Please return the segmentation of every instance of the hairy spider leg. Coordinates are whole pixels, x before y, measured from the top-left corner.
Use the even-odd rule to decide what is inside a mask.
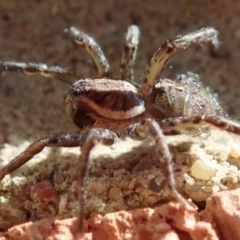
[[[185,35],[181,35],[174,38],[166,41],[155,53],[151,59],[148,65],[145,78],[142,85],[143,91],[147,93],[147,94],[151,93],[151,90],[154,84],[159,81],[159,79],[168,61],[173,54],[179,49],[185,49],[194,43],[201,44],[207,42],[212,42],[213,48],[217,49],[220,43],[218,39],[218,31],[211,27],[207,27]]]
[[[196,124],[206,123],[216,127],[216,128],[224,130],[228,132],[229,132],[240,135],[240,124],[229,119],[225,117],[215,115],[211,115],[205,116],[207,115],[199,116],[194,115],[192,116],[187,116],[175,118],[170,118],[163,120],[160,124],[164,132],[171,132],[172,130],[179,134],[189,134],[189,132],[187,132],[188,128],[191,132],[192,130],[190,129],[196,129]]]
[[[11,173],[18,168],[31,159],[37,154],[42,151],[45,147],[76,147],[81,146],[86,136],[86,134],[82,133],[70,133],[66,134],[63,134],[47,136],[47,137],[40,139],[31,144],[28,148],[19,155],[13,159],[13,160],[0,170],[0,180],[2,180],[5,176],[6,175]]]
[[[4,71],[22,72],[28,75],[39,73],[45,77],[50,78],[57,79],[71,84],[82,77],[82,76],[73,71],[68,70],[63,68],[59,66],[48,66],[48,64],[31,62],[27,63],[14,61],[4,61],[0,63],[0,73]],[[99,77],[104,77],[108,76],[109,72],[109,65],[107,60],[105,56],[97,42],[91,37],[87,34],[74,27],[69,27],[71,28],[65,30],[74,41],[78,44],[83,44],[91,57]]]
[[[134,74],[133,67],[135,62],[139,41],[140,29],[136,25],[132,25],[130,26],[129,26],[127,31],[125,45],[122,53],[120,65],[120,79],[125,80],[130,80],[130,81],[134,80]]]
[[[4,62],[0,62],[0,73],[4,71],[21,72],[27,75],[30,75],[39,73],[45,77],[49,78],[56,79],[69,83],[73,83],[77,80],[81,78],[81,76],[74,72],[69,70],[63,69],[62,67],[56,66],[48,66],[47,64],[41,63],[36,63],[32,62],[28,63],[13,61],[2,61]]]
[[[142,121],[142,122],[138,124],[133,128],[131,128],[131,131],[130,136],[139,139],[144,138],[149,135],[151,136],[155,143],[156,151],[156,152],[163,167],[164,172],[167,184],[167,186],[177,200],[186,208],[190,205],[189,204],[185,198],[180,194],[176,188],[176,183],[174,178],[173,165],[172,158],[167,142],[165,141],[165,137],[161,128],[158,123],[158,122],[151,118],[147,118]]]
[[[86,136],[85,140],[83,142],[81,149],[81,155],[79,160],[78,179],[78,196],[80,207],[78,223],[79,230],[81,230],[83,225],[84,215],[85,198],[84,177],[86,176],[89,157],[91,149],[93,148],[96,141],[100,142],[105,145],[112,145],[118,137],[116,133],[106,129],[97,128],[94,128],[90,129]]]
[[[84,45],[92,60],[96,69],[98,77],[107,77],[109,74],[109,64],[101,48],[97,42],[91,37],[87,34],[75,27],[71,27],[65,30],[65,32],[69,34],[69,35],[77,44]]]

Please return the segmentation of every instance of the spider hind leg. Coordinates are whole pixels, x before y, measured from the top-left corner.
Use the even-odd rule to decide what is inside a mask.
[[[134,25],[130,25],[127,31],[126,38],[126,40],[124,48],[121,59],[120,66],[120,78],[123,80],[134,80],[134,73],[132,68],[134,64],[136,57],[139,40],[140,31],[138,27]]]

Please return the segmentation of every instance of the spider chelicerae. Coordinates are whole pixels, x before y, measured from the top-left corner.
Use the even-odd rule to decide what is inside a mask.
[[[153,138],[156,148],[156,152],[165,172],[166,184],[177,200],[187,207],[188,203],[176,188],[172,166],[172,158],[163,134],[178,134],[188,132],[200,128],[202,123],[206,123],[236,134],[240,134],[240,125],[228,119],[226,114],[219,105],[216,96],[202,86],[197,75],[190,73],[183,75],[178,75],[175,80],[161,79],[161,74],[170,57],[179,49],[185,49],[194,43],[199,44],[206,42],[211,42],[213,48],[217,48],[219,44],[217,31],[212,27],[203,28],[197,31],[168,40],[158,49],[149,62],[145,75],[140,84],[134,81],[133,67],[136,56],[140,32],[138,26],[132,25],[127,30],[125,45],[121,59],[120,68],[120,79],[109,78],[109,64],[100,47],[95,40],[85,33],[74,27],[70,27],[66,32],[77,44],[84,45],[92,59],[98,75],[98,78],[83,78],[75,72],[64,69],[58,66],[50,66],[40,63],[27,63],[12,61],[3,61],[0,65],[0,71],[15,71],[27,74],[41,73],[44,77],[59,79],[72,85],[64,101],[67,113],[79,130],[74,133],[67,133],[56,135],[51,135],[38,140],[30,145],[26,150],[16,157],[7,165],[0,170],[0,180],[27,162],[46,147],[81,147],[81,155],[79,160],[78,179],[80,212],[79,217],[79,228],[82,228],[84,216],[84,181],[90,152],[96,140],[106,145],[112,145],[119,137],[128,136],[141,142],[149,136]]]

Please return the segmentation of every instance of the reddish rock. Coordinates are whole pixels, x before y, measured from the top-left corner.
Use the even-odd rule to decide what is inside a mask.
[[[92,234],[93,239],[115,240],[120,239],[132,239],[136,240],[153,239],[151,240],[160,239],[198,239],[218,239],[210,224],[205,222],[201,222],[198,214],[195,208],[187,210],[182,207],[179,203],[173,203],[173,202],[160,207],[153,209],[148,208],[144,209],[139,209],[127,212],[123,211],[116,213],[108,214],[103,217],[99,215],[93,218],[88,221],[88,227]]]
[[[225,191],[214,194],[211,198],[207,199],[207,204],[205,209],[201,213],[202,220],[211,223],[217,232],[221,239],[227,240],[231,239],[232,240],[239,240],[240,238],[240,188],[230,191]]]
[[[6,232],[0,235],[0,240],[5,240],[9,239],[16,240],[43,239],[59,240],[63,239],[98,240],[115,240],[119,239],[138,240],[142,240],[146,239],[153,240],[157,239],[166,240],[217,240],[240,239],[240,189],[221,192],[215,194],[207,200],[207,207],[199,214],[193,203],[190,209],[185,209],[181,204],[172,202],[160,207],[153,208],[138,209],[130,211],[121,211],[107,214],[103,216],[99,215],[93,217],[84,222],[83,233],[78,234],[77,229],[77,218],[52,221],[54,220],[44,219],[34,223],[30,222],[13,227]]]
[[[190,210],[186,210],[178,203],[169,203],[169,204],[153,209],[149,208],[130,211],[123,211],[107,214],[104,216],[98,215],[85,222],[84,229],[84,233],[79,236],[79,239],[102,239],[106,240],[121,239],[135,239],[133,240],[147,239],[217,239],[216,234],[209,223],[199,221],[199,217],[197,211],[193,208]],[[25,240],[30,239],[34,236],[38,239],[45,238],[48,236],[52,239],[77,239],[77,219],[69,219],[56,221],[52,221],[48,219],[45,219],[35,223],[28,223],[16,226],[12,228],[6,233],[2,235],[2,239],[21,239]]]

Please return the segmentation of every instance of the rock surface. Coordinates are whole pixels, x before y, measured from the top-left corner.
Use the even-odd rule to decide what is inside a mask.
[[[239,229],[240,223],[240,189],[229,191],[225,191],[215,194],[207,200],[206,209],[199,213],[194,205],[188,209],[183,208],[179,203],[171,202],[160,207],[139,209],[128,211],[121,211],[114,213],[109,213],[104,216],[98,215],[89,219],[84,223],[83,232],[78,235],[77,230],[77,219],[75,218],[54,221],[47,219],[32,223],[32,222],[27,223],[16,226],[10,229],[5,233],[0,235],[0,240],[5,240],[10,239],[14,240],[49,239],[61,240],[59,239],[111,240],[125,239],[132,240],[142,240],[146,239],[153,240],[157,239],[172,240],[234,240],[240,239],[240,233]]]
[[[157,158],[154,145],[150,138],[142,142],[134,141],[128,138],[120,141],[110,147],[99,144],[92,150],[89,168],[89,173],[85,181],[86,199],[85,214],[86,218],[99,214],[103,214],[125,210],[130,210],[139,208],[154,207],[162,203],[172,201],[172,195],[166,186],[166,182],[162,166]],[[0,230],[5,231],[14,225],[29,221],[36,221],[44,218],[61,219],[76,217],[79,210],[77,182],[77,171],[79,155],[79,148],[67,149],[58,148],[57,151],[45,150],[13,173],[5,177],[0,183]],[[240,186],[240,171],[236,165],[240,155],[237,138],[227,134],[222,131],[212,130],[209,138],[205,139],[197,137],[180,135],[176,136],[166,136],[166,140],[170,147],[173,157],[174,176],[177,184],[177,188],[182,194],[196,203],[203,202],[215,192],[234,189]],[[208,168],[216,173],[202,181],[196,174],[191,172],[192,166],[199,160],[205,168],[205,174]],[[16,147],[8,145],[8,151],[0,149],[0,156],[5,160],[3,165],[7,164]],[[27,142],[16,148],[21,152],[31,142]]]

